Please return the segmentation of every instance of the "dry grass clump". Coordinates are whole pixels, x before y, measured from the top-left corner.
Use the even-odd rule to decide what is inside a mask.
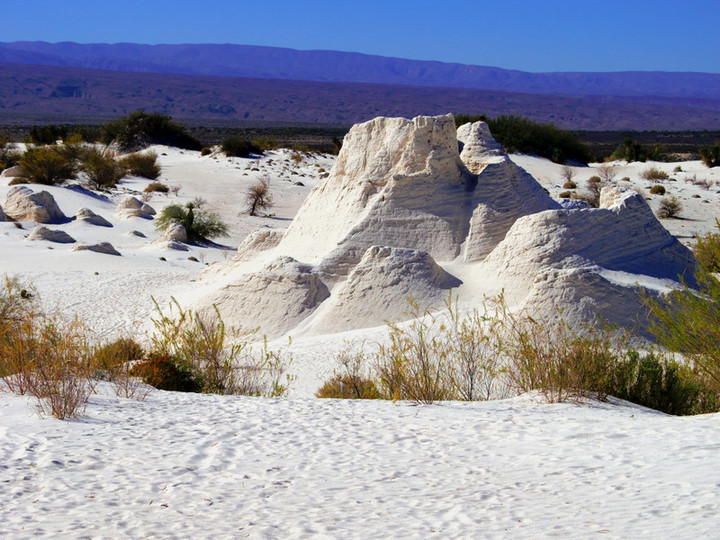
[[[577,184],[575,182],[571,181],[568,181],[563,184],[563,189],[575,189],[577,188]]]
[[[663,185],[657,184],[652,186],[651,185],[649,192],[654,195],[664,195],[666,191],[665,187]]]
[[[677,196],[673,195],[669,197],[665,197],[660,200],[660,204],[657,213],[658,218],[663,219],[677,218],[682,210],[682,204],[680,200]]]
[[[670,177],[667,173],[655,167],[649,167],[641,173],[641,177],[647,180],[655,181],[662,180],[666,180]]]
[[[167,185],[160,182],[151,182],[145,187],[144,192],[146,193],[157,192],[162,193],[166,193],[170,192],[170,188]]]

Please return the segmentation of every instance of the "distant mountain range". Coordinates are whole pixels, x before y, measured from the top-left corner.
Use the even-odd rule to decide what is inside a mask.
[[[300,51],[280,48],[234,45],[164,45],[16,42],[0,44],[0,123],[34,115],[88,118],[116,116],[138,108],[166,113],[180,119],[243,121],[269,121],[347,124],[382,115],[406,116],[452,112],[523,115],[573,129],[616,130],[639,130],[720,129],[720,74],[660,72],[575,73],[531,73],[479,66],[401,59],[331,51]]]

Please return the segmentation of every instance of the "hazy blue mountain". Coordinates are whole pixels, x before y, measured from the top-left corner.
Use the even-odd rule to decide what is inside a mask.
[[[0,62],[78,67],[119,71],[169,73],[195,75],[332,82],[353,82],[434,87],[465,88],[537,94],[557,94],[571,96],[609,96],[642,97],[655,96],[664,98],[701,99],[720,102],[720,74],[663,72],[625,72],[603,73],[570,72],[554,73],[533,73],[489,67],[427,61],[421,61],[333,51],[304,51],[282,48],[224,44],[186,45],[144,45],[127,43],[107,44],[93,44],[30,42],[0,43]]]

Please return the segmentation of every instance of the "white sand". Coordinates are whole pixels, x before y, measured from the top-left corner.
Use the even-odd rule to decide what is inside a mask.
[[[720,476],[718,414],[679,419],[623,404],[546,405],[525,396],[505,401],[427,406],[382,402],[322,401],[311,397],[335,367],[332,358],[347,340],[373,342],[385,334],[382,327],[323,336],[298,336],[292,343],[294,381],[290,400],[192,395],[154,391],[144,402],[115,398],[106,391],[91,398],[85,418],[66,422],[37,417],[33,404],[25,398],[0,394],[0,538],[357,538],[589,538],[716,538]],[[153,312],[152,295],[163,305],[173,296],[191,295],[205,264],[230,259],[235,253],[229,249],[192,247],[186,252],[164,250],[151,242],[159,237],[150,220],[116,220],[113,204],[62,188],[48,188],[68,217],[85,206],[112,222],[112,229],[72,223],[55,227],[84,242],[110,241],[123,256],[71,252],[69,245],[25,241],[33,226],[0,222],[0,274],[19,274],[35,285],[46,304],[80,316],[104,338],[139,332]],[[232,236],[219,242],[235,249],[247,233],[260,226],[285,228],[318,177],[316,164],[329,170],[333,157],[312,158],[297,167],[284,150],[257,160],[200,157],[198,153],[159,147],[164,183],[181,186],[180,195],[155,195],[149,204],[157,208],[201,196],[230,223]],[[707,190],[684,181],[691,176],[720,181],[720,169],[710,171],[698,162],[689,162],[665,186],[685,203],[684,219],[662,221],[672,233],[689,243],[693,234],[711,232],[719,215],[718,184]],[[271,177],[275,219],[242,215],[245,188],[265,173]],[[537,158],[513,155],[513,160],[533,174],[553,195],[562,190],[561,167]],[[652,184],[638,177],[648,164],[621,164],[616,179],[631,176],[627,186],[647,188]],[[120,187],[141,191],[148,181],[134,178]],[[578,167],[578,186],[597,170]],[[0,179],[0,206],[8,190],[6,178]],[[655,164],[670,173],[679,164]],[[126,235],[129,230],[142,231],[147,239]],[[462,268],[443,266],[462,279]]]

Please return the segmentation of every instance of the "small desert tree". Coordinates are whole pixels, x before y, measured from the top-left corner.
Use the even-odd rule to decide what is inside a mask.
[[[248,211],[251,216],[255,216],[259,210],[264,210],[270,208],[272,205],[273,198],[270,192],[270,186],[268,178],[263,178],[249,187],[246,197],[246,202]]]
[[[228,227],[222,220],[218,214],[206,210],[196,203],[191,202],[183,206],[177,204],[169,205],[163,209],[155,224],[158,230],[164,230],[175,224],[179,224],[184,227],[189,240],[197,242],[203,242],[210,238],[221,236],[226,236],[228,232]]]

